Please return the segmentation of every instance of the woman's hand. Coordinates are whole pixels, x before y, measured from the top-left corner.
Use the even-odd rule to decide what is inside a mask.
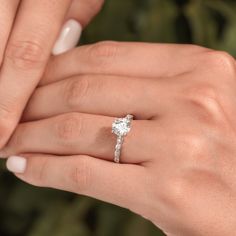
[[[5,144],[15,128],[19,120],[23,110],[30,96],[37,85],[43,73],[54,44],[63,23],[67,22],[64,27],[62,32],[53,50],[54,54],[62,53],[75,45],[80,33],[80,25],[74,21],[67,21],[70,19],[78,20],[84,27],[88,22],[98,11],[102,5],[103,0],[9,0],[0,0],[0,20],[1,26],[0,43],[0,63],[1,67],[0,76],[0,148]]]
[[[82,47],[53,60],[50,64],[41,86],[34,94],[24,114],[24,123],[19,125],[4,151],[5,155],[17,155],[9,158],[7,166],[19,178],[34,185],[56,188],[91,196],[129,209],[149,219],[169,235],[193,236],[208,235],[233,235],[236,230],[236,123],[236,97],[235,60],[226,53],[214,51],[195,46],[187,46],[131,43],[115,43],[109,42]],[[111,125],[115,117],[122,117],[130,113],[135,116],[130,133],[125,138],[121,158],[122,164],[113,163],[116,138],[111,132]]]

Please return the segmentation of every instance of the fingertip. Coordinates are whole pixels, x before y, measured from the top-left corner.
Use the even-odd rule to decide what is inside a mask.
[[[80,39],[82,31],[82,25],[77,21],[73,19],[70,19],[65,23],[57,40],[52,51],[52,54],[56,56],[66,52],[74,48],[78,43]]]
[[[12,156],[10,157],[9,157],[6,163],[6,166],[9,171],[14,173],[17,174],[24,174],[26,169],[27,163],[27,159],[23,157],[17,156]]]

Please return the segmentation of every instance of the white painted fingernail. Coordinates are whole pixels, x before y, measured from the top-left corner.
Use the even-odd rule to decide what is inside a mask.
[[[24,157],[14,156],[12,156],[8,158],[6,165],[8,170],[11,172],[18,174],[22,174],[24,173],[26,169],[27,161]]]
[[[72,19],[68,21],[67,21],[63,27],[59,36],[59,37],[56,42],[52,51],[53,56],[54,55],[58,55],[66,52],[70,50],[75,47],[78,43],[82,32],[82,27],[80,23],[77,21]]]

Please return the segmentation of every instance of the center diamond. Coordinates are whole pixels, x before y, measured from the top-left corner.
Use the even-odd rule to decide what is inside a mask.
[[[128,134],[131,128],[131,123],[129,119],[125,118],[121,118],[117,119],[113,122],[112,127],[112,132],[118,136],[124,136]]]

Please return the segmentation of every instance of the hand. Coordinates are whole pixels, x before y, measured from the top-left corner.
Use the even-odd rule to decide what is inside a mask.
[[[226,53],[214,51],[195,46],[128,43],[116,43],[108,42],[80,48],[54,59],[50,64],[41,87],[36,90],[24,114],[24,123],[19,125],[4,151],[6,155],[19,155],[8,158],[7,167],[15,173],[17,177],[33,185],[56,188],[90,196],[127,208],[149,219],[169,235],[193,236],[210,235],[233,235],[235,231],[236,215],[236,143],[235,133],[236,99],[235,60]],[[121,158],[122,164],[113,164],[113,155],[116,138],[111,132],[111,125],[115,117],[122,117],[129,113],[135,116],[130,133],[125,138]]]
[[[22,112],[30,96],[41,78],[62,24],[69,19],[77,19],[84,27],[88,22],[99,10],[104,0],[32,0],[16,0],[12,1],[0,0],[0,9],[1,15],[0,19],[1,25],[1,31],[0,40],[1,44],[0,51],[0,62],[1,66],[0,79],[0,148],[5,144],[15,128],[20,118]],[[80,30],[78,25],[73,21],[71,21],[64,26],[74,28],[70,28],[74,33],[73,38],[67,39],[67,44],[62,47],[61,43],[66,34],[61,35],[54,48],[53,52],[57,54],[63,52],[76,43],[76,37],[78,37],[78,32],[74,32],[74,29]]]

